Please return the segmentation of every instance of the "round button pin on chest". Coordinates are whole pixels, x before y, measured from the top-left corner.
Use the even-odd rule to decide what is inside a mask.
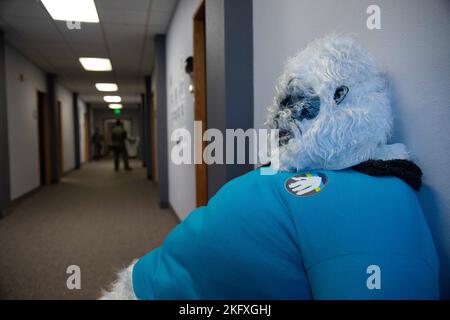
[[[324,173],[318,172],[312,172],[308,173],[304,173],[296,175],[291,177],[285,181],[285,189],[293,195],[298,196],[311,196],[316,194],[320,192],[325,188],[327,184],[329,179]]]

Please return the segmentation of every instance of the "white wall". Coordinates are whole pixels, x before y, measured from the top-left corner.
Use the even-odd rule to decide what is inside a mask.
[[[8,126],[10,169],[11,197],[15,199],[28,192],[40,186],[39,158],[37,112],[37,91],[46,92],[46,82],[45,73],[33,65],[14,49],[7,45],[5,49],[6,81],[7,102],[8,114]],[[20,75],[23,75],[24,80],[20,82]]]
[[[46,73],[27,60],[24,56],[8,44],[5,48],[6,86],[8,117],[8,130],[10,165],[11,198],[14,200],[40,186],[40,169],[38,123],[38,107],[37,91],[46,92]],[[64,171],[69,171],[75,167],[74,143],[73,112],[72,105],[72,93],[57,83],[55,90],[57,100],[61,102],[61,112],[63,155],[64,160],[63,165]],[[23,74],[23,82],[19,79]]]
[[[185,60],[186,58],[193,55],[193,26],[192,22],[193,16],[200,3],[200,0],[184,0],[179,2],[171,22],[166,41],[167,88],[168,145],[169,173],[169,201],[179,217],[183,219],[196,207],[195,170],[195,165],[175,165],[171,160],[171,151],[174,143],[169,140],[174,129],[181,128],[185,128],[190,131],[193,138],[194,106],[194,100],[188,89],[189,83],[189,76],[184,72]]]
[[[75,167],[74,132],[74,126],[72,100],[72,93],[62,86],[57,84],[56,89],[56,99],[61,102],[61,114],[62,136],[63,158],[63,171],[66,172],[73,169]]]
[[[450,43],[448,38],[450,29],[450,2],[446,0],[423,1],[419,0],[385,1],[357,0],[338,1],[324,0],[254,0],[254,67],[255,127],[261,127],[264,121],[265,109],[272,101],[276,81],[287,58],[300,50],[310,41],[333,31],[344,33],[354,33],[361,44],[372,52],[391,82],[393,93],[393,107],[396,118],[395,125],[395,133],[392,140],[406,143],[424,173],[424,186],[419,194],[420,199],[431,227],[441,260],[441,275],[442,293],[444,297],[450,298],[450,168],[450,127],[449,123],[450,115],[449,103],[450,99]],[[366,10],[369,5],[375,3],[381,7],[382,30],[368,30],[366,26]]]

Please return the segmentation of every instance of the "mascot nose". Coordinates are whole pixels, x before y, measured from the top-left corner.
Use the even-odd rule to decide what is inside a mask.
[[[315,118],[319,114],[320,108],[320,97],[316,95],[296,94],[286,96],[281,102],[280,106],[282,110],[289,109],[291,112],[292,118],[296,120],[301,121],[305,119],[310,120]]]

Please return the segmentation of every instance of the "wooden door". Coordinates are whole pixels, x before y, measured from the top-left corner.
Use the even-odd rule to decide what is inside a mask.
[[[87,112],[85,112],[84,115],[84,161],[89,161],[90,155],[90,150],[89,145],[90,140],[89,127],[89,116]]]
[[[205,4],[203,0],[193,18],[194,33],[193,37],[194,49],[194,95],[195,99],[194,114],[195,121],[202,121],[202,129],[201,131],[202,137],[206,129],[206,63],[205,52],[206,48],[205,29]],[[207,204],[208,198],[208,193],[207,189],[208,185],[207,178],[207,164],[202,160],[200,164],[196,164],[196,199],[197,206],[203,206]],[[195,150],[197,158],[199,159],[203,159],[203,151],[206,145],[202,138],[201,150]]]
[[[38,132],[39,158],[40,180],[41,186],[49,185],[51,182],[51,166],[50,133],[50,119],[48,103],[48,99],[46,93],[38,92],[37,95],[37,104],[38,102],[37,110]]]
[[[62,130],[62,124],[61,103],[59,100],[57,103],[57,124],[56,122],[57,128],[57,145],[58,151],[57,149],[59,169],[60,176],[62,176],[64,172],[63,165],[63,151]]]

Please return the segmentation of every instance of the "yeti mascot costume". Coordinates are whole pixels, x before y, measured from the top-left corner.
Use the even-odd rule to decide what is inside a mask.
[[[387,145],[392,126],[391,106],[386,85],[370,55],[350,38],[333,35],[315,41],[288,62],[277,86],[277,94],[268,114],[268,127],[279,129],[279,172],[273,175],[263,175],[260,168],[229,182],[203,207],[197,209],[168,235],[162,246],[150,252],[121,273],[109,292],[104,292],[103,299],[439,299],[438,260],[429,229],[416,195],[421,185],[421,170],[408,159],[408,151],[403,144]]]

